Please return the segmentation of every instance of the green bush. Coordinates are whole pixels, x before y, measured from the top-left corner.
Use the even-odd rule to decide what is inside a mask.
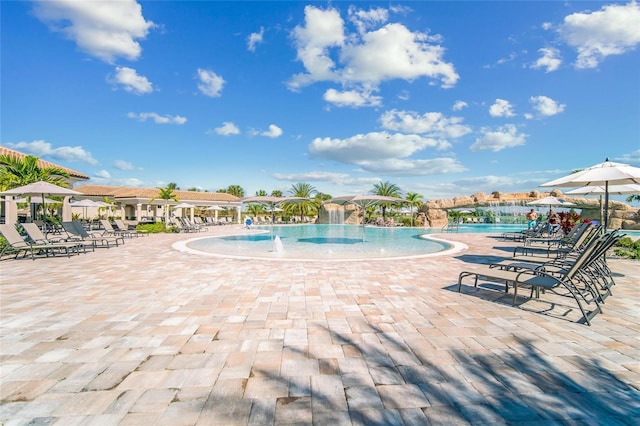
[[[174,233],[178,232],[177,227],[173,226],[165,227],[165,224],[161,222],[149,224],[140,224],[136,226],[136,230],[146,231],[148,233]]]
[[[618,256],[625,258],[632,259],[640,259],[640,239],[635,241],[629,237],[624,237],[619,240],[614,246],[614,253]]]

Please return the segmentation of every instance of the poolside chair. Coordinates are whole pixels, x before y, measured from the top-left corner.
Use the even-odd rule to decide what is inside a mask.
[[[528,229],[523,229],[519,231],[505,232],[500,235],[503,240],[524,241],[528,237],[542,237],[544,233],[549,229],[544,223],[539,222],[534,228]]]
[[[115,227],[113,228],[117,231],[128,231],[132,233],[136,232],[135,233],[136,237],[148,235],[148,231],[144,230],[132,229],[128,226],[120,219],[114,219]]]
[[[66,233],[79,238],[83,241],[91,243],[95,249],[95,247],[104,247],[108,248],[112,245],[118,246],[120,243],[124,245],[124,237],[117,235],[101,235],[94,233],[89,233],[79,221],[72,221],[70,222],[62,222],[61,224]]]
[[[62,237],[49,239],[40,229],[35,223],[23,223],[21,225],[27,234],[28,238],[33,242],[37,244],[45,244],[50,246],[54,246],[58,248],[66,247],[70,250],[74,250],[78,252],[81,248],[86,253],[87,245],[75,238],[70,238],[66,239]],[[90,246],[93,250],[93,245]]]
[[[127,238],[132,238],[137,233],[126,230],[118,230],[113,227],[109,220],[104,219],[100,219],[101,224],[104,229],[103,235],[114,235],[121,236]]]
[[[14,225],[6,224],[0,224],[0,234],[7,240],[7,244],[0,253],[0,257],[9,253],[15,253],[14,258],[17,258],[20,253],[24,253],[24,258],[28,253],[34,261],[37,254],[43,253],[47,256],[63,253],[69,257],[75,251],[70,249],[67,245],[48,244],[25,241]]]
[[[532,255],[547,255],[547,257],[558,257],[576,248],[580,247],[593,236],[599,234],[601,227],[595,228],[588,224],[585,226],[581,226],[577,231],[568,237],[546,246],[527,245],[526,242],[523,246],[515,247],[514,250],[514,257]]]
[[[602,311],[600,304],[602,299],[597,289],[594,289],[592,280],[584,278],[589,275],[588,269],[597,259],[596,254],[598,249],[609,236],[605,235],[591,239],[587,245],[575,259],[566,261],[561,267],[553,264],[553,259],[549,262],[532,268],[525,268],[516,270],[495,268],[488,265],[477,270],[461,272],[458,279],[458,292],[461,292],[462,282],[465,277],[474,277],[474,284],[476,288],[480,279],[495,282],[501,282],[505,284],[505,291],[509,290],[510,285],[514,288],[513,305],[517,303],[518,289],[524,286],[531,287],[531,297],[539,298],[541,290],[551,290],[556,291],[563,288],[566,292],[565,296],[569,296],[574,299],[582,315],[584,322],[589,325],[592,318]],[[584,307],[594,304],[593,310],[587,311]]]
[[[579,238],[581,234],[587,230],[592,224],[588,222],[583,222],[577,225],[576,225],[565,235],[558,237],[554,238],[550,236],[546,237],[527,236],[524,240],[524,244],[527,245],[541,244],[546,245],[561,245],[572,244],[575,239]]]

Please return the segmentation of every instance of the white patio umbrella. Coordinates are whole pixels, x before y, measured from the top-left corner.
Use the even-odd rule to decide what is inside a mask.
[[[549,214],[551,211],[551,207],[555,206],[564,207],[575,206],[575,204],[552,196],[542,198],[525,203],[528,205],[537,206],[549,206]]]
[[[397,197],[383,196],[371,194],[372,195],[366,195],[344,196],[332,198],[322,203],[343,205],[348,204],[354,204],[362,208],[363,213],[362,228],[362,236],[363,244],[365,241],[365,228],[364,213],[366,212],[366,208],[371,206],[389,203],[399,203],[406,202],[406,200]]]
[[[99,203],[95,201],[88,199],[83,199],[70,204],[73,209],[73,207],[80,208],[84,208],[84,216],[83,216],[86,220],[87,216],[87,208],[90,207],[99,207],[103,206]]]
[[[545,183],[539,186],[546,187],[572,187],[595,186],[604,186],[604,224],[606,230],[608,223],[608,215],[609,185],[616,185],[640,184],[640,168],[621,163],[613,162],[607,158],[605,162],[597,164],[581,171]]]
[[[38,204],[45,203],[51,204],[62,203],[59,201],[48,198],[44,198],[44,202],[41,196],[33,196],[31,197],[30,198],[30,203],[34,204]],[[14,202],[19,203],[29,203],[29,199],[22,197],[24,198],[20,198],[14,199]]]
[[[22,196],[38,196],[42,197],[45,220],[46,222],[46,210],[45,195],[54,196],[85,195],[80,192],[43,181],[39,181],[33,183],[10,189],[1,193],[1,195]]]

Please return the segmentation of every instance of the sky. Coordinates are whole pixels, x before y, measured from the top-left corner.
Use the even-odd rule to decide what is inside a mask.
[[[636,2],[546,1],[312,2],[290,1],[134,1],[100,2],[50,0],[1,2],[1,81],[0,144],[87,174],[91,184],[164,188],[171,181],[181,189],[216,190],[239,184],[248,196],[280,189],[287,196],[293,184],[307,183],[323,193],[335,196],[369,193],[378,182],[389,182],[429,200],[472,195],[476,193],[548,191],[538,185],[607,159],[640,167],[640,5]]]

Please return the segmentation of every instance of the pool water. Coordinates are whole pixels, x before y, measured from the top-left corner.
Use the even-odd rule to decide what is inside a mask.
[[[286,225],[284,226],[255,226],[251,232],[243,228],[237,235],[214,237],[202,237],[189,240],[176,248],[201,254],[243,258],[255,258],[295,260],[350,260],[402,258],[427,256],[461,249],[465,246],[424,236],[428,233],[424,228],[396,227],[365,227],[354,225]],[[264,232],[255,234],[256,229]]]

